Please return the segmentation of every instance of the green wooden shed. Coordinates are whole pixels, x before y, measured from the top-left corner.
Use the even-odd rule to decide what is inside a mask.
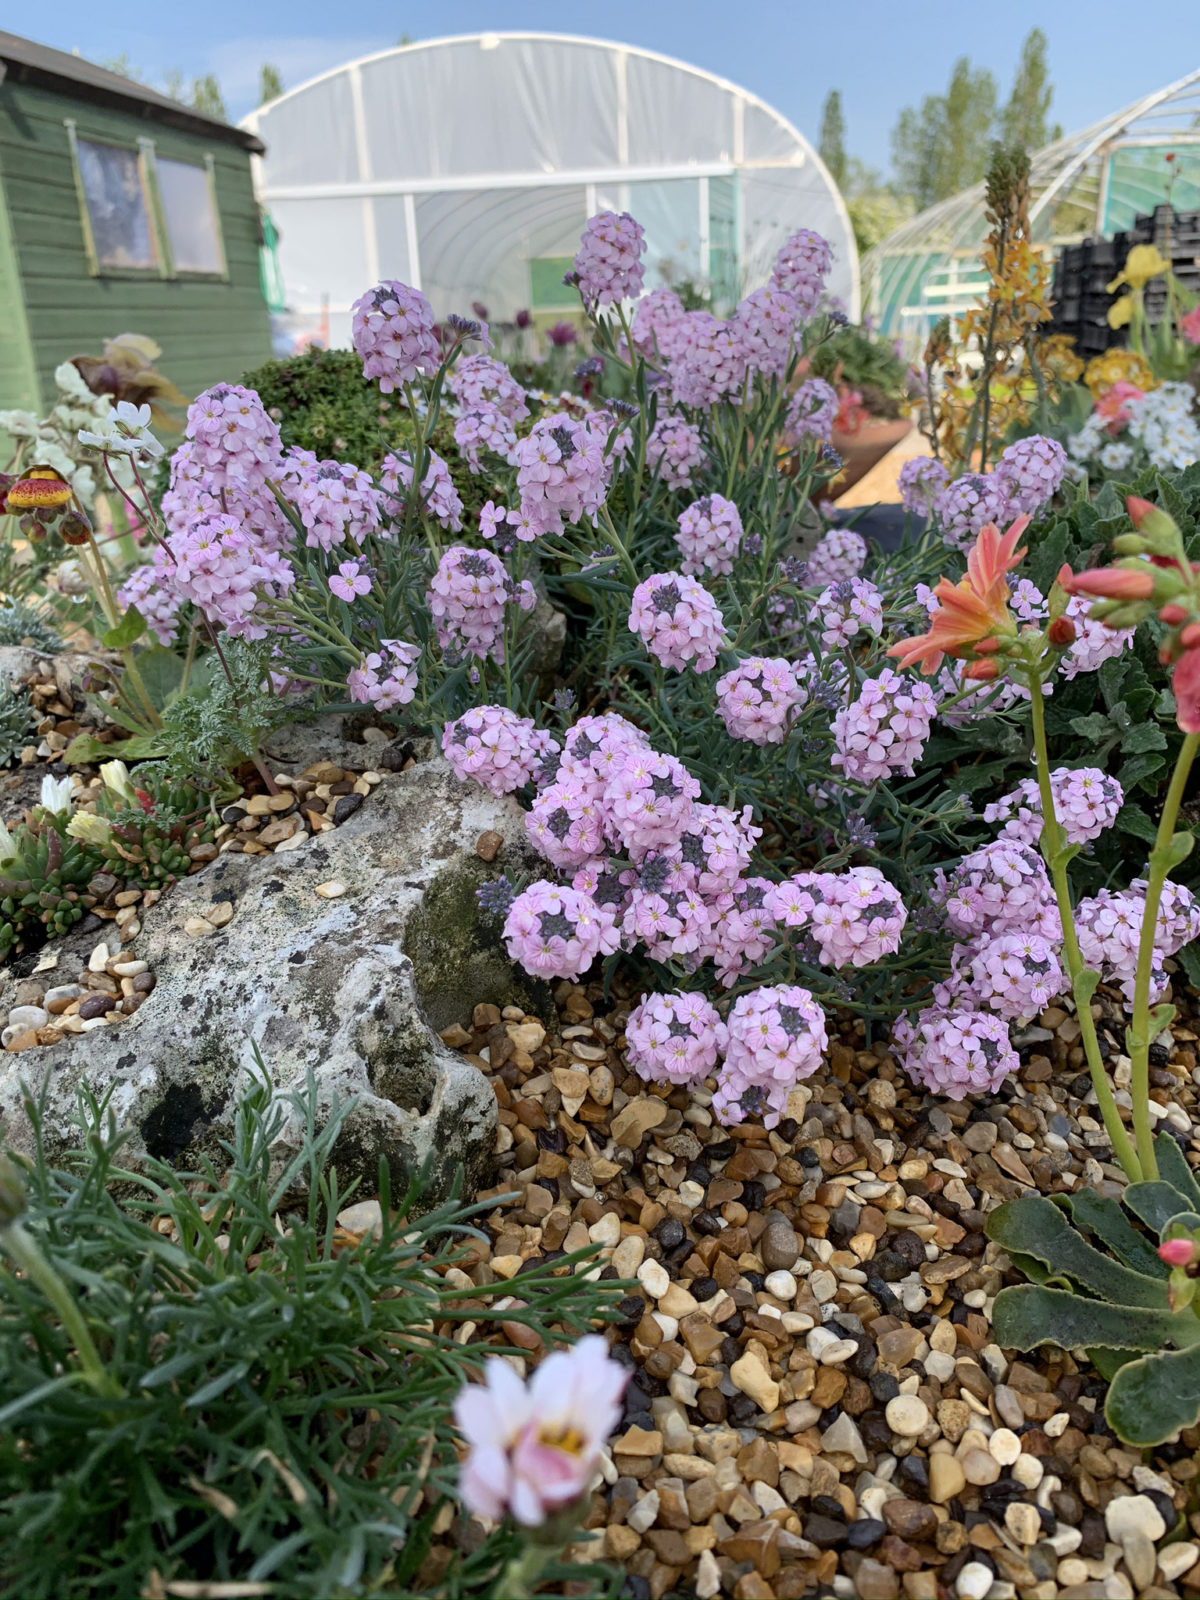
[[[220,379],[233,379],[271,357],[269,315],[260,284],[260,220],[251,179],[251,157],[265,148],[253,134],[201,113],[73,55],[0,31],[0,407],[40,411],[55,398],[54,369],[73,355],[99,352],[105,339],[126,332],[149,336],[161,346],[160,369],[189,397]]]

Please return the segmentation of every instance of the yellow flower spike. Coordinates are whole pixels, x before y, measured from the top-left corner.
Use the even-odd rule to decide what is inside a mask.
[[[1133,297],[1129,294],[1125,294],[1111,305],[1107,313],[1107,320],[1109,327],[1115,330],[1129,325],[1132,319],[1133,309]]]
[[[1170,270],[1170,263],[1153,244],[1138,244],[1129,251],[1123,271],[1107,285],[1108,292],[1112,292],[1124,284],[1133,289],[1143,289],[1151,279]]]

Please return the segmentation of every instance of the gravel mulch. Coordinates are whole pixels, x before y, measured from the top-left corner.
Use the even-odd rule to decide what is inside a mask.
[[[622,1420],[586,1521],[627,1574],[626,1595],[788,1600],[817,1593],[868,1600],[1200,1595],[1200,1514],[1194,1510],[1200,1428],[1145,1457],[1117,1442],[1103,1422],[1104,1385],[1089,1367],[1054,1349],[1011,1361],[993,1340],[989,1316],[996,1291],[1015,1275],[982,1230],[991,1207],[1027,1192],[1066,1192],[1082,1184],[1115,1194],[1122,1184],[1089,1093],[1075,1016],[1055,1006],[1021,1037],[1022,1071],[996,1096],[955,1104],[913,1090],[884,1045],[867,1043],[861,1025],[845,1019],[823,1069],[795,1092],[779,1128],[715,1126],[705,1093],[643,1084],[624,1063],[622,1030],[635,996],[560,984],[556,1031],[515,1009],[481,1005],[442,1035],[490,1076],[499,1107],[495,1204],[469,1275],[476,1284],[511,1279],[516,1301],[522,1266],[599,1242],[606,1276],[630,1279],[612,1349],[632,1370]],[[1195,1018],[1181,1019],[1171,1047],[1155,1046],[1152,1096],[1194,1165],[1200,1166]],[[1102,1035],[1122,1081],[1120,998],[1099,993]],[[424,1579],[435,1579],[450,1551],[434,1549]],[[443,1518],[444,1536],[470,1542],[470,1530]],[[528,1349],[529,1332],[513,1322],[507,1336]]]

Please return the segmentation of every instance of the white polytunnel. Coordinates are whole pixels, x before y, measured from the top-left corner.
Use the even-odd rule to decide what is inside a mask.
[[[828,171],[808,142],[783,116],[744,89],[685,64],[621,44],[547,33],[471,34],[402,46],[340,66],[266,104],[243,121],[267,146],[257,170],[258,195],[276,230],[287,307],[296,330],[336,346],[349,344],[350,305],[367,286],[392,277],[423,289],[439,317],[482,302],[495,320],[509,320],[522,308],[540,319],[578,307],[578,297],[562,284],[588,216],[602,209],[631,212],[646,230],[646,286],[691,281],[710,283],[719,309],[766,281],[779,246],[799,226],[814,228],[834,249],[829,289],[853,318],[859,310],[858,258],[845,205]]]

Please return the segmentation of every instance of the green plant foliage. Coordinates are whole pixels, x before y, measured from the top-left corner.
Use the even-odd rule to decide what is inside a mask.
[[[257,760],[262,740],[293,713],[285,699],[270,688],[271,657],[269,644],[225,639],[220,661],[208,662],[192,693],[177,694],[166,703],[161,733],[155,737],[156,753],[162,753],[171,782],[185,784],[193,780],[211,789],[227,784],[229,770],[245,759]]]
[[[403,448],[410,435],[402,404],[378,391],[378,386],[363,379],[361,358],[352,350],[324,350],[315,347],[301,355],[270,362],[244,376],[241,382],[258,393],[266,409],[278,425],[284,446],[311,450],[319,457],[351,461],[377,476],[382,458],[390,450]]]
[[[178,1173],[154,1160],[136,1174],[121,1169],[121,1139],[94,1101],[86,1108],[84,1148],[60,1166],[34,1161],[23,1227],[76,1297],[115,1393],[105,1396],[86,1383],[57,1311],[29,1279],[0,1268],[0,1589],[33,1600],[100,1600],[191,1584],[265,1584],[278,1596],[414,1595],[438,1511],[454,1489],[457,1466],[449,1411],[454,1394],[487,1355],[513,1346],[482,1344],[504,1321],[519,1322],[551,1345],[586,1331],[617,1291],[571,1271],[593,1247],[521,1274],[521,1308],[496,1309],[510,1285],[452,1287],[443,1274],[460,1260],[473,1217],[491,1206],[452,1202],[422,1213],[419,1180],[394,1205],[381,1164],[382,1232],[339,1236],[334,1217],[347,1204],[329,1157],[346,1105],[318,1129],[311,1081],[304,1091],[273,1101],[263,1085],[241,1098],[225,1172]],[[456,1557],[436,1591],[444,1596],[495,1595],[503,1563],[520,1550],[520,1535],[505,1527]],[[619,1579],[605,1569],[560,1566],[552,1575],[597,1596],[615,1593]],[[297,1155],[280,1172],[272,1154],[285,1116],[298,1117],[305,1134]],[[469,1322],[478,1330],[466,1344],[447,1334]]]
[[[0,685],[0,765],[6,765],[13,760],[28,741],[28,736],[34,724],[34,716],[28,694],[22,689],[15,689],[6,683]]]
[[[832,382],[839,380],[850,387],[860,391],[872,414],[898,416],[907,394],[908,367],[898,355],[891,340],[873,335],[861,326],[848,326],[833,333],[814,353],[810,363],[811,373]]]
[[[1119,1203],[1084,1190],[1072,1195],[1022,1198],[997,1207],[988,1217],[987,1233],[1034,1282],[1002,1290],[995,1300],[993,1323],[997,1343],[1027,1351],[1047,1342],[1068,1349],[1084,1346],[1101,1372],[1112,1379],[1104,1413],[1109,1424],[1123,1441],[1140,1447],[1156,1444],[1200,1420],[1200,1320],[1194,1300],[1175,1306],[1168,1269],[1155,1252],[1155,1240],[1200,1227],[1200,1187],[1173,1139],[1164,1132],[1154,1141],[1162,1179],[1128,1185]]]
[[[0,646],[27,646],[54,655],[63,649],[63,641],[41,612],[20,599],[10,597],[0,602]]]
[[[0,867],[0,959],[4,959],[21,944],[38,943],[67,932],[96,901],[86,887],[98,868],[97,856],[89,847],[66,832],[67,815],[36,807],[27,822],[15,828],[10,836],[13,852]]]
[[[131,777],[143,799],[138,803],[125,803],[112,791],[106,789],[96,812],[106,826],[97,830],[96,850],[105,867],[131,884],[143,888],[162,888],[189,874],[192,866],[191,849],[212,839],[218,821],[206,796],[189,784],[173,782],[169,770],[159,763],[141,766]]]

